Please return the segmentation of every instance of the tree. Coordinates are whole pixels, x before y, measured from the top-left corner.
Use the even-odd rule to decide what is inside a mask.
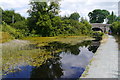
[[[118,21],[114,22],[113,22],[111,26],[111,31],[112,29],[113,34],[119,34],[120,36],[120,22]]]
[[[40,36],[51,36],[66,35],[76,35],[85,34],[89,34],[91,30],[91,25],[86,21],[85,21],[82,23],[81,23],[78,21],[80,16],[79,14],[75,12],[76,13],[71,14],[70,17],[62,17],[58,16],[59,10],[59,3],[51,2],[49,4],[46,2],[36,2],[32,1],[30,4],[31,6],[30,10],[28,12],[30,17],[28,19],[28,26],[30,27],[28,27],[30,31],[30,33]]]
[[[71,14],[69,18],[75,20],[79,20],[80,16],[79,13],[75,12]]]
[[[103,23],[105,18],[108,18],[106,17],[110,14],[109,11],[105,10],[96,9],[94,10],[91,12],[90,11],[88,15],[90,19],[91,24],[92,23]]]
[[[113,14],[115,13],[112,11],[111,16],[110,14],[107,18],[108,20],[108,24],[111,24],[117,20],[117,16]]]
[[[43,36],[50,36],[52,30],[51,30],[53,26],[52,25],[52,20],[51,22],[52,18],[54,18],[59,12],[59,4],[54,2],[50,2],[50,4],[49,6],[47,2],[35,2],[33,1],[30,3],[31,7],[31,8],[28,12],[30,17],[28,19],[28,23],[30,32],[35,31],[35,33],[40,35]]]
[[[3,11],[1,7],[0,8],[0,25],[2,22],[2,11]]]
[[[19,14],[20,13],[15,13],[15,11],[13,10],[6,10],[4,11],[3,9],[2,16],[2,21],[3,21],[8,24],[10,24],[14,22],[15,24],[15,22],[24,20],[26,19]],[[14,21],[13,22],[13,20],[14,20]]]
[[[120,16],[118,16],[116,20],[117,21],[119,21],[120,23]]]

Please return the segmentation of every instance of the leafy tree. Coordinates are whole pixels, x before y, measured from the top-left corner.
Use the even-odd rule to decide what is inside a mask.
[[[118,16],[116,20],[117,21],[119,21],[120,23],[120,16]]]
[[[0,8],[0,26],[2,22],[2,11],[3,11],[1,7]]]
[[[117,16],[113,14],[115,13],[112,11],[111,16],[110,14],[107,18],[108,20],[108,24],[111,24],[117,20]]]
[[[71,14],[69,18],[75,20],[79,20],[80,16],[79,13],[75,12]]]
[[[19,21],[11,24],[12,27],[16,29],[27,29],[27,21],[25,20],[23,21]]]
[[[90,19],[91,24],[92,23],[103,23],[105,18],[108,18],[106,17],[110,14],[109,11],[105,10],[96,9],[94,10],[91,12],[90,11],[88,15]]]
[[[25,21],[19,21],[11,24],[12,27],[16,29],[16,30],[22,34],[24,35],[22,36],[28,36],[28,32],[29,32],[27,24],[27,20],[23,20]]]
[[[28,12],[30,17],[28,19],[28,27],[29,25],[28,29],[30,30],[30,33],[41,36],[51,36],[66,35],[76,35],[85,34],[89,34],[91,30],[89,23],[86,21],[83,23],[81,23],[77,20],[79,20],[80,15],[76,12],[70,15],[70,17],[62,17],[58,16],[59,10],[59,3],[51,2],[50,2],[49,6],[47,2],[35,2],[33,1],[29,4],[31,5],[31,9]]]
[[[8,24],[11,24],[12,22],[13,17],[14,19],[14,23],[18,21],[21,21],[26,19],[19,14],[20,13],[15,13],[14,10],[6,10],[2,12],[2,21],[3,21]]]
[[[59,10],[59,4],[54,2],[50,2],[50,5],[47,4],[47,2],[35,2],[33,1],[30,3],[31,7],[31,8],[28,12],[30,16],[28,19],[28,23],[30,31],[30,32],[35,31],[35,33],[40,35],[43,36],[50,36],[52,27],[52,21],[51,23],[52,18],[53,18],[58,14]]]
[[[117,22],[113,22],[111,26],[111,31],[112,29],[113,34],[119,34],[120,36],[120,22],[118,20]]]
[[[60,34],[62,34],[62,32],[61,31],[64,26],[62,26],[63,22],[61,18],[59,16],[55,16],[54,19],[53,17],[51,21],[53,22],[51,22],[52,24],[51,36],[56,36]]]

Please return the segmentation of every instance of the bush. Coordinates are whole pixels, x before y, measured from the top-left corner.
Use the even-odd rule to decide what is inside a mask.
[[[25,21],[19,21],[15,23],[12,23],[11,26],[16,29],[25,29],[26,31],[27,27],[27,22]]]
[[[1,26],[0,26],[2,30],[2,32],[7,32],[15,38],[19,38],[23,37],[22,32],[21,34],[19,30],[18,32],[18,30],[14,28],[9,25],[8,25],[4,22],[3,21]]]
[[[113,23],[112,22],[111,29],[113,34],[119,34],[120,36],[120,22],[118,21]]]

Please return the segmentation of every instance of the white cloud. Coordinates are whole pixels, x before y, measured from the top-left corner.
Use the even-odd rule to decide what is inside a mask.
[[[113,0],[115,1],[111,0],[64,0],[62,1],[61,2],[61,11],[60,15],[64,16],[65,15],[72,14],[70,13],[76,12],[80,13],[80,15],[87,18],[88,20],[88,16],[87,16],[89,12],[93,11],[95,9],[105,9],[111,12],[114,11],[117,16],[118,11],[117,4],[119,0]]]
[[[80,13],[81,16],[89,18],[87,17],[89,16],[87,16],[90,11],[92,11],[97,8],[100,9],[105,9],[111,11],[109,12],[114,11],[116,15],[117,13],[118,15],[117,6],[117,2],[120,0],[63,0],[59,3],[61,3],[61,7],[60,11],[61,9],[60,15],[69,15],[74,12],[76,12]],[[17,12],[18,12],[22,15],[27,17],[29,15],[25,12],[28,10],[29,6],[28,3],[29,5],[29,0],[0,0],[0,8],[1,6],[4,10],[9,9],[7,10],[13,9]]]
[[[14,12],[19,12],[22,16],[26,16],[27,18],[27,16],[26,12],[29,6],[28,3],[29,5],[29,0],[0,0],[0,8],[1,6],[3,10],[9,10],[14,9],[16,11]]]

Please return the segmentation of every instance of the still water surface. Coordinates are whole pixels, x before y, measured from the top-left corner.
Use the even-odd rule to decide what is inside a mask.
[[[16,72],[10,73],[6,75],[3,76],[3,78],[30,78],[28,79],[33,78],[48,78],[52,79],[67,78],[79,78],[82,74],[84,72],[85,68],[88,64],[90,60],[91,60],[93,56],[100,44],[100,42],[96,41],[83,41],[85,42],[79,43],[69,48],[66,49],[68,50],[63,50],[63,51],[55,55],[54,54],[55,58],[50,59],[46,61],[46,63],[38,67],[28,66],[30,65],[24,66],[22,65],[20,66],[21,70]]]

